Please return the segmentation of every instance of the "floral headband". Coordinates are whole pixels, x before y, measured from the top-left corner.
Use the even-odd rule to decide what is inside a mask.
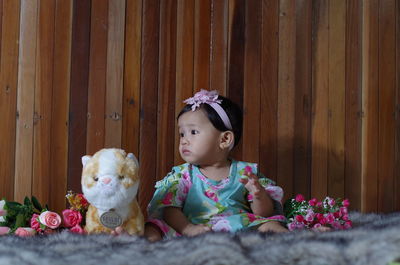
[[[192,111],[195,111],[202,104],[207,104],[213,108],[217,113],[223,122],[226,128],[230,130],[232,130],[232,126],[228,116],[227,115],[225,111],[220,105],[222,101],[223,100],[218,100],[218,93],[216,90],[210,91],[206,91],[208,90],[201,89],[201,90],[194,95],[194,96],[183,101],[183,102],[187,104],[192,105]]]

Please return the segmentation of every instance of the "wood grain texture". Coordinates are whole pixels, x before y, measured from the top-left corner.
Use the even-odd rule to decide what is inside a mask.
[[[21,15],[20,40],[18,77],[17,112],[16,136],[15,157],[15,175],[14,198],[17,201],[23,201],[25,196],[30,196],[32,192],[32,185],[33,167],[32,163],[33,159],[33,117],[34,109],[36,66],[35,65],[36,58],[37,26],[37,15],[38,1],[34,0],[32,1],[21,1]]]
[[[296,83],[295,87],[294,126],[293,169],[293,195],[298,194],[302,194],[308,198],[310,195],[311,171],[311,119],[312,73],[312,2],[305,0],[303,1],[296,1],[296,42],[295,77]]]
[[[313,117],[312,126],[312,159],[311,192],[311,196],[321,200],[327,195],[328,189],[328,149],[328,107],[329,101],[328,97],[329,93],[329,10],[329,0],[315,2],[315,16],[313,28],[314,41],[313,46],[315,50],[313,52],[313,80],[312,97],[313,105],[312,113]]]
[[[121,148],[122,140],[122,107],[123,89],[124,59],[125,18],[125,0],[115,0],[113,1],[109,1],[107,53],[106,92],[106,100],[105,141],[105,147]]]
[[[141,76],[141,117],[139,155],[141,163],[140,166],[140,175],[142,176],[141,185],[139,192],[139,202],[142,209],[146,209],[148,203],[152,196],[152,192],[156,178],[156,169],[154,164],[158,156],[155,151],[157,144],[157,131],[155,127],[157,123],[158,82],[158,77],[159,53],[158,47],[159,41],[159,29],[160,23],[159,19],[160,5],[159,1],[143,1],[143,13],[142,28],[143,32],[142,39],[142,58],[141,65],[142,69]]]
[[[329,63],[328,67],[329,75],[329,80],[328,85],[329,89],[328,100],[328,163],[328,195],[337,198],[344,198],[344,186],[345,158],[345,74],[345,48],[346,4],[345,0],[329,1],[329,49],[328,53]]]
[[[362,202],[361,209],[367,212],[378,211],[378,180],[379,176],[378,165],[379,124],[379,38],[375,37],[379,35],[379,0],[370,0],[365,3],[363,10],[364,23],[363,30],[363,63],[362,67],[363,75],[363,84],[362,103],[364,115],[362,126],[362,187]]]
[[[87,119],[86,154],[93,154],[104,146],[105,124],[105,103],[107,56],[108,17],[108,0],[96,0],[96,3],[91,5],[90,42],[90,46],[88,88]]]
[[[175,0],[160,1],[160,9],[161,13],[160,18],[160,37],[158,87],[158,98],[157,133],[157,157],[156,178],[162,178],[169,172],[174,165],[174,153],[175,125],[175,101],[176,67],[176,27],[177,29],[176,19],[177,5]]]
[[[396,114],[397,112],[396,121],[396,139],[395,164],[396,166],[394,174],[395,182],[395,194],[394,198],[395,204],[395,211],[400,211],[400,47],[400,4],[397,0],[396,5],[397,14],[396,12]]]
[[[396,5],[394,0],[380,1],[379,16],[379,81],[379,138],[378,153],[379,157],[378,162],[379,171],[378,192],[378,211],[389,212],[394,210],[394,177],[393,173],[395,168],[394,161],[395,153],[395,121],[394,117],[395,111],[395,89],[396,75],[395,71],[396,59],[396,23],[396,14],[395,10]]]
[[[228,43],[228,10],[229,0],[212,0],[211,5],[211,15],[210,19],[211,23],[210,51],[210,84],[209,86],[210,90],[218,90],[222,95],[226,95],[227,85],[227,55],[228,51],[227,47]]]
[[[244,75],[245,41],[245,7],[246,1],[242,0],[232,0],[229,2],[228,15],[229,22],[228,27],[228,83],[228,88],[226,94],[229,98],[243,109],[244,87]],[[243,159],[242,154],[242,147],[243,141],[240,142],[233,150],[231,154],[233,158],[239,160]]]
[[[50,169],[51,130],[52,106],[53,80],[54,46],[54,29],[55,7],[55,2],[51,0],[39,1],[38,12],[37,44],[36,49],[36,64],[35,93],[34,102],[35,100],[33,122],[34,127],[33,152],[33,172],[32,193],[39,201],[46,202],[50,201],[49,189],[51,180]]]
[[[53,89],[52,106],[51,139],[51,152],[50,171],[52,178],[50,185],[50,199],[49,206],[52,210],[60,212],[65,209],[66,203],[65,196],[67,189],[68,153],[68,133],[69,121],[68,117],[69,109],[69,98],[70,80],[71,58],[72,22],[73,1],[56,0],[56,4],[55,23],[54,58],[58,58],[54,61],[53,84],[57,84],[57,88]]]
[[[14,194],[15,159],[16,123],[17,95],[18,68],[19,44],[20,10],[20,1],[6,1],[2,3],[3,16],[1,17],[2,21],[1,55],[0,66],[0,110],[2,114],[2,119],[0,119],[0,145],[3,155],[0,160],[0,195],[9,200],[14,200]]]
[[[345,106],[346,110],[345,139],[345,196],[352,202],[351,209],[360,209],[361,205],[361,72],[362,68],[361,61],[361,45],[362,1],[357,0],[346,2],[346,54],[346,81]]]
[[[176,97],[175,106],[175,118],[184,106],[183,100],[193,96],[194,64],[194,33],[193,35],[194,27],[194,16],[195,0],[178,0],[177,7],[177,35],[176,46],[177,44],[176,53],[176,84],[175,99]],[[174,164],[176,165],[184,162],[180,156],[179,151],[179,135],[176,127],[175,131]],[[157,176],[157,178],[161,178],[161,176]]]
[[[277,32],[279,31],[279,0],[269,1],[271,0],[264,0],[262,3],[262,31],[261,36],[262,40],[261,47],[261,77],[260,100],[260,171],[264,173],[267,177],[276,181],[277,171],[277,128],[278,124],[277,113],[278,85],[278,62],[279,40]]]
[[[295,67],[296,45],[296,27],[295,12],[296,2],[288,0],[281,0],[280,5],[279,34],[279,45],[278,100],[278,142],[277,153],[278,157],[277,168],[277,182],[285,191],[285,199],[291,196],[293,192],[293,165],[294,123],[295,99]]]
[[[201,88],[206,89],[210,89],[210,51],[211,29],[211,0],[195,0],[194,21],[194,76],[193,85],[195,91],[199,91]]]
[[[261,2],[251,1],[246,1],[245,26],[245,34],[246,42],[245,49],[244,72],[244,88],[243,108],[244,112],[242,141],[243,147],[242,159],[246,161],[250,161],[254,163],[259,163],[259,159],[260,117],[260,89],[261,75],[260,77],[261,39],[260,31],[261,25],[261,11],[262,9]]]
[[[69,163],[67,184],[70,189],[76,192],[81,192],[81,182],[82,166],[81,157],[86,155],[87,126],[88,88],[90,36],[90,24],[91,0],[75,0],[73,4],[74,9],[73,14],[72,42],[71,53],[71,67],[69,111],[69,138],[68,159]]]
[[[127,0],[126,5],[125,46],[124,79],[123,104],[123,118],[122,145],[123,149],[129,152],[133,152],[138,157],[139,151],[140,113],[140,79],[141,69],[140,65],[141,59],[141,38],[142,4],[142,0]]]

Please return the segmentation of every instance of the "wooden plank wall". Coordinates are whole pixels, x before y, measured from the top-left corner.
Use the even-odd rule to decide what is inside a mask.
[[[80,191],[81,156],[93,153],[103,147],[119,147],[136,154],[140,161],[142,183],[139,196],[143,210],[152,195],[154,183],[165,175],[172,166],[182,162],[177,149],[176,116],[183,105],[182,101],[201,88],[215,89],[237,102],[245,110],[243,139],[233,154],[235,158],[259,163],[262,172],[279,183],[286,190],[286,198],[301,192],[307,197],[349,197],[353,209],[369,212],[390,212],[400,210],[400,0],[297,0],[112,0],[22,0],[8,1],[0,0],[0,152],[0,197],[21,201],[25,195],[34,195],[60,212],[64,207],[66,190]]]

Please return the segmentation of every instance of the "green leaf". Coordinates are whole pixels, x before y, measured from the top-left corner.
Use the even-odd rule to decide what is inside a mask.
[[[19,213],[17,216],[15,224],[15,228],[22,227],[24,227],[26,224],[26,218],[23,214]]]
[[[32,201],[33,205],[35,208],[36,209],[40,212],[41,212],[43,208],[42,207],[40,203],[39,202],[36,197],[32,196]]]
[[[24,205],[26,205],[27,206],[32,205],[32,204],[28,197],[25,197],[24,200]]]

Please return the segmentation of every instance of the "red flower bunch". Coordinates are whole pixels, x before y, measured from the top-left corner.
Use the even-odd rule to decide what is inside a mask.
[[[337,230],[340,229],[348,229],[352,227],[352,223],[348,215],[348,207],[350,204],[348,199],[335,199],[328,197],[321,201],[319,201],[315,198],[308,201],[304,199],[303,195],[299,194],[294,198],[287,201],[284,206],[285,215],[288,221],[288,229],[292,231],[299,229],[318,229],[321,227],[326,227]]]
[[[86,224],[84,218],[86,214],[89,204],[83,194],[77,194],[70,191],[65,195],[71,208],[63,210],[62,214],[64,227],[69,229],[72,232],[81,234],[85,233],[82,227]]]

